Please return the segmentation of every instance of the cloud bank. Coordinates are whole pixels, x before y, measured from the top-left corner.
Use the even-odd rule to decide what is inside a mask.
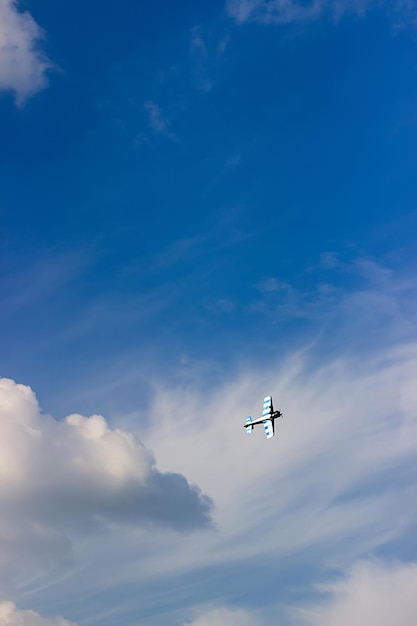
[[[0,0],[0,91],[11,91],[15,96],[16,105],[21,106],[27,98],[44,88],[47,84],[47,71],[51,67],[51,63],[39,48],[39,43],[43,37],[43,31],[28,12],[19,12],[17,0]]]
[[[59,422],[47,415],[42,414],[33,391],[28,387],[2,377],[0,381],[0,506],[2,513],[0,524],[0,570],[24,568],[31,562],[46,567],[68,556],[71,546],[70,541],[72,534],[110,527],[121,524],[164,527],[186,532],[208,527],[211,522],[211,501],[179,473],[161,473],[157,468],[152,454],[130,433],[118,429],[112,430],[102,416],[96,415],[89,417],[73,414]]]

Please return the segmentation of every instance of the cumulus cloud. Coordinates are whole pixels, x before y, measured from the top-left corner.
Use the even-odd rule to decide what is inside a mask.
[[[0,626],[76,626],[75,622],[70,622],[61,617],[45,618],[31,610],[19,610],[13,602],[0,602]]]
[[[17,0],[0,0],[0,91],[11,91],[15,96],[16,105],[21,106],[27,98],[45,87],[47,83],[46,73],[51,66],[50,62],[40,49],[39,44],[43,37],[43,31],[28,12],[19,12]]]
[[[71,533],[120,524],[165,526],[180,531],[188,531],[210,526],[211,501],[180,474],[158,471],[152,454],[130,433],[118,429],[112,430],[101,415],[87,417],[75,414],[59,422],[41,412],[35,395],[30,388],[3,377],[0,381],[0,506],[2,513],[0,524],[0,566],[22,568],[33,561],[46,567],[69,554]]]
[[[321,603],[297,611],[298,623],[307,626],[350,626],[354,624],[367,624],[367,626],[391,626],[395,624],[402,626],[414,626],[416,622],[417,608],[417,563],[389,565],[376,562],[363,562],[356,565],[348,576],[338,581],[321,587],[321,591],[327,594],[327,599]]]
[[[237,608],[216,608],[203,613],[191,622],[187,622],[184,626],[254,626],[260,626],[259,619],[251,612]]]

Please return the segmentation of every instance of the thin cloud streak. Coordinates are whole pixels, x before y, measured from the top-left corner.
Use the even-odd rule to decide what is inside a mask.
[[[299,0],[227,0],[226,9],[230,17],[240,24],[247,22],[256,22],[266,24],[288,24],[312,21],[325,14],[329,14],[336,21],[345,15],[350,14],[362,18],[370,9],[384,7],[390,12],[394,20],[410,25],[415,25],[417,13],[417,3],[413,0],[399,0],[393,2],[374,0],[311,0],[306,3]]]
[[[145,102],[144,107],[148,115],[149,121],[149,125],[152,131],[156,134],[165,136],[170,139],[175,139],[175,134],[171,131],[169,129],[171,125],[171,121],[165,116],[160,106],[154,102],[150,100]]]
[[[379,341],[382,332],[386,343],[404,341],[409,337],[414,338],[414,313],[417,284],[414,278],[414,272],[398,272],[370,257],[362,256],[349,260],[342,260],[333,253],[329,252],[322,254],[318,266],[308,268],[307,273],[316,278],[307,289],[288,282],[278,276],[265,276],[254,288],[260,295],[249,306],[253,312],[277,323],[287,320],[302,320],[318,324],[329,335],[350,337],[351,345],[358,349],[358,343],[370,342],[374,336]],[[351,284],[350,289],[346,289],[342,284],[348,280]]]
[[[296,21],[312,19],[321,13],[324,7],[327,3],[326,0],[315,0],[307,5],[291,0],[274,0],[270,2],[263,0],[228,0],[227,5],[228,14],[239,23],[243,23],[249,21],[257,21],[265,23],[273,23],[282,24]]]

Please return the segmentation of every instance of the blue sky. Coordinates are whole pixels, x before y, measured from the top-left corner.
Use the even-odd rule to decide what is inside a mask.
[[[414,504],[417,402],[413,384],[417,370],[416,331],[417,2],[373,0],[228,0],[205,2],[70,2],[0,0],[0,145],[1,277],[0,422],[5,460],[0,466],[0,497],[7,514],[0,533],[0,624],[58,625],[55,615],[77,624],[166,624],[202,626],[288,624],[292,626],[360,623],[383,624],[390,611],[371,600],[381,593],[408,626],[417,608],[404,589],[417,578]],[[271,393],[286,415],[273,441],[242,436],[241,419],[258,412],[263,396]]]

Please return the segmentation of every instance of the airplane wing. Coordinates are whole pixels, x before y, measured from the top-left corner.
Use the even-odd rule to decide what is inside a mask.
[[[274,437],[274,427],[273,420],[268,419],[271,415],[273,411],[272,399],[271,395],[264,398],[262,415],[263,419],[264,428],[267,439]]]
[[[262,416],[265,417],[271,414],[273,409],[272,408],[272,396],[268,396],[264,398]]]
[[[274,435],[274,425],[272,420],[266,420],[262,423],[264,423],[264,427],[266,436],[268,439],[273,437]]]

